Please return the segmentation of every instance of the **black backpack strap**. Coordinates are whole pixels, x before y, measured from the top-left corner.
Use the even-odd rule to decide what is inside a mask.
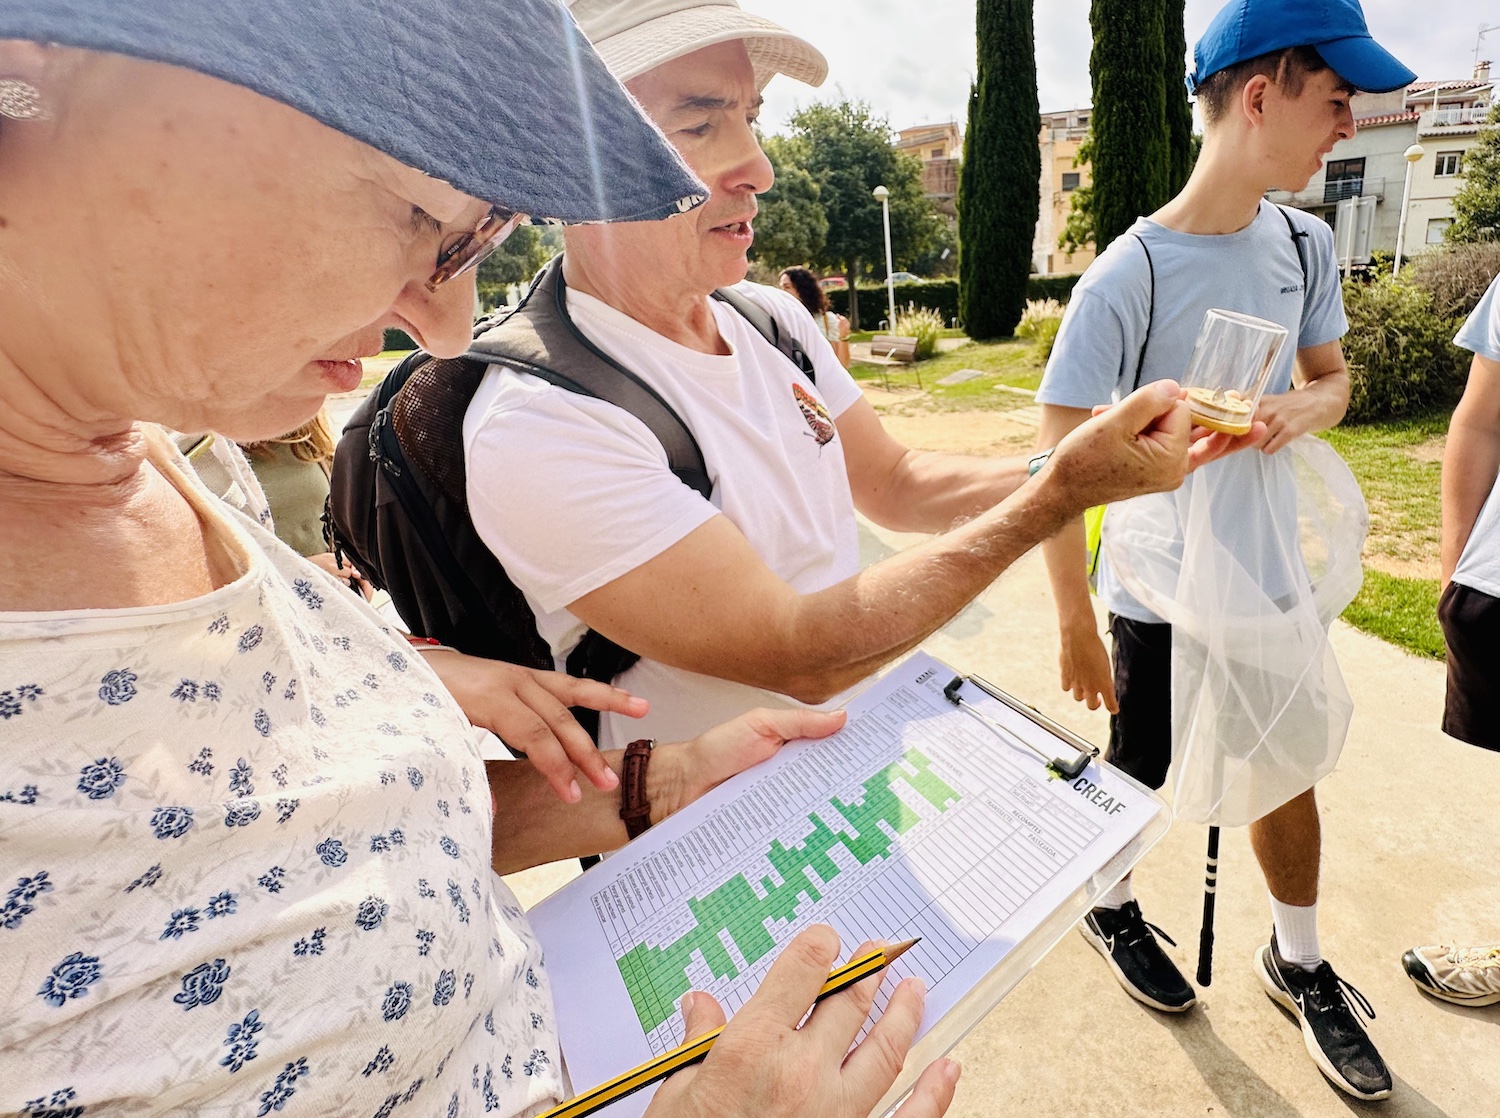
[[[737,312],[773,346],[791,361],[811,382],[816,383],[816,370],[814,364],[795,338],[788,333],[783,335],[775,316],[759,304],[736,291],[727,288],[714,291],[712,297],[723,302]]]
[[[1140,245],[1144,253],[1148,267],[1149,280],[1148,319],[1138,358],[1132,391],[1139,389],[1154,321],[1154,307],[1156,291],[1156,277],[1152,255],[1144,239],[1137,233],[1132,230],[1131,235]]]
[[[1287,226],[1298,256],[1302,276],[1304,301],[1308,295],[1309,269],[1306,249],[1304,242],[1310,237],[1306,231],[1297,228],[1286,207],[1276,204]]]
[[[466,357],[489,364],[497,363],[538,377],[562,389],[610,402],[640,419],[664,447],[672,473],[707,500],[713,490],[702,451],[684,421],[656,390],[594,345],[575,325],[566,311],[566,289],[559,255],[539,275],[519,307],[475,339]],[[536,313],[521,313],[530,303],[537,303]]]

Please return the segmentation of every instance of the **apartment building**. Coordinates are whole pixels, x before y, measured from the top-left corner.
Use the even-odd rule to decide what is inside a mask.
[[[1273,201],[1318,214],[1338,231],[1339,203],[1349,199],[1370,199],[1373,203],[1370,249],[1394,252],[1398,238],[1407,166],[1404,153],[1414,144],[1420,144],[1424,155],[1413,167],[1407,217],[1405,252],[1409,255],[1440,242],[1453,217],[1452,199],[1461,187],[1465,154],[1478,140],[1496,93],[1488,62],[1481,62],[1469,79],[1416,82],[1408,88],[1386,94],[1358,94],[1353,102],[1358,134],[1336,145],[1320,172],[1302,192],[1272,191],[1267,196]]]
[[[1092,247],[1085,247],[1074,253],[1063,253],[1058,244],[1071,211],[1073,192],[1092,183],[1088,164],[1075,165],[1078,149],[1088,133],[1091,109],[1085,108],[1042,114],[1039,141],[1041,154],[1040,197],[1040,214],[1034,238],[1032,269],[1034,273],[1049,274],[1081,272],[1094,260],[1096,253]]]
[[[962,131],[955,120],[936,124],[923,124],[900,130],[894,145],[896,149],[917,157],[922,165],[923,192],[934,201],[937,210],[952,223],[956,222],[956,201],[958,190],[958,175],[962,154]]]

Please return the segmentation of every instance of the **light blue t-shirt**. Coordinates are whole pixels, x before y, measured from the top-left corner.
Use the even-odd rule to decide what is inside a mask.
[[[1142,217],[1092,264],[1075,289],[1036,398],[1039,403],[1084,409],[1119,400],[1137,387],[1137,371],[1149,320],[1150,335],[1138,383],[1180,378],[1186,370],[1206,311],[1214,308],[1237,311],[1286,326],[1292,343],[1285,346],[1265,388],[1266,395],[1290,390],[1296,351],[1338,340],[1347,330],[1331,228],[1319,218],[1263,202],[1254,222],[1230,235],[1181,234]],[[1098,596],[1112,612],[1140,622],[1161,620],[1125,591],[1104,560],[1100,562]],[[1245,455],[1237,455],[1205,468],[1250,475]],[[1225,510],[1222,539],[1233,540],[1241,510]],[[1307,268],[1307,286],[1288,219],[1301,237]],[[1141,242],[1150,248],[1150,264]],[[1284,591],[1267,587],[1274,597]]]
[[[1500,486],[1495,486],[1491,491],[1471,532],[1454,574],[1453,581],[1494,597],[1500,597],[1500,495]],[[1500,276],[1496,277],[1481,301],[1454,339],[1454,344],[1491,361],[1500,362]]]

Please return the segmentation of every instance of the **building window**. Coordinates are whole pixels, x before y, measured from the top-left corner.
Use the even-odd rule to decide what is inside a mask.
[[[1082,113],[1077,116],[1077,123],[1079,127],[1086,127],[1089,122],[1089,115],[1086,113]]]
[[[1325,177],[1324,202],[1331,203],[1362,195],[1364,187],[1365,158],[1331,161],[1327,164]]]
[[[1443,243],[1446,231],[1452,223],[1452,218],[1438,218],[1428,220],[1426,234],[1426,244],[1435,245]]]
[[[936,148],[930,149],[929,156],[930,159],[939,159],[944,158],[944,149],[940,147]]]
[[[1078,189],[1080,185],[1080,172],[1063,172],[1061,179],[1061,186],[1064,193]]]
[[[1450,152],[1439,152],[1436,157],[1435,177],[1450,177],[1460,175],[1462,171],[1462,151],[1452,151]]]

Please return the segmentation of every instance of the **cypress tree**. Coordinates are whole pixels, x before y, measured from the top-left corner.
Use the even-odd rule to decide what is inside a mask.
[[[976,7],[977,55],[976,79],[971,92],[958,199],[960,255],[960,309],[966,331],[973,338],[988,339],[1011,336],[1024,311],[1034,233],[1040,209],[1040,118],[1037,88],[1032,0],[978,0]]]
[[[1092,0],[1090,15],[1093,43],[1090,66],[1093,92],[1093,204],[1095,243],[1100,253],[1139,217],[1153,212],[1168,200],[1172,169],[1165,85],[1164,0]]]
[[[1193,165],[1192,138],[1193,120],[1185,83],[1187,45],[1185,35],[1184,0],[1164,0],[1164,83],[1165,106],[1170,148],[1170,171],[1167,194],[1174,197],[1185,186]]]

